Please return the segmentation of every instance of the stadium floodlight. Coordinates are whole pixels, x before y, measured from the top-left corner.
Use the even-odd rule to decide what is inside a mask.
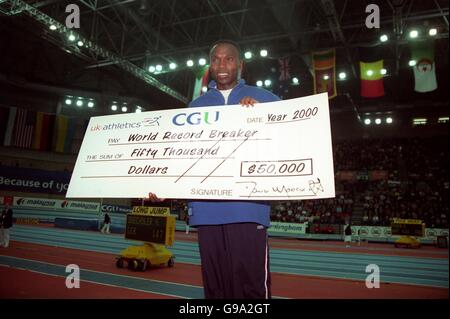
[[[207,86],[203,86],[201,90],[202,90],[203,93],[206,93],[208,89]]]
[[[294,77],[292,78],[292,82],[294,85],[298,85],[299,83],[299,79],[296,77]]]
[[[267,87],[271,85],[272,83],[270,79],[268,79],[264,81],[264,85]]]
[[[260,50],[260,56],[263,57],[267,57],[268,53],[269,52],[265,49],[261,49],[263,50]]]
[[[83,101],[81,100],[77,100],[76,105],[79,107],[83,106]]]
[[[72,42],[76,40],[76,37],[72,34],[71,33],[68,37],[68,40]]]
[[[434,36],[437,35],[437,29],[436,28],[433,28],[429,29],[429,34],[430,36]]]
[[[154,73],[156,70],[155,66],[151,65],[152,66],[149,66],[148,70],[150,71],[148,72]]]
[[[365,73],[369,76],[372,76],[374,72],[372,71],[374,70],[369,70]]]
[[[117,106],[118,105],[114,104],[111,106],[111,110],[113,111],[117,111]]]
[[[194,64],[193,60],[187,60],[186,64],[188,67],[192,67]]]
[[[370,125],[371,124],[371,120],[367,118],[364,120],[364,124],[366,125]]]
[[[163,68],[161,64],[160,66],[159,64],[155,66],[155,68],[157,72],[161,72]]]
[[[259,79],[256,83],[256,84],[258,87],[262,87],[263,86],[263,82],[260,80]]]
[[[125,106],[124,106],[121,108],[122,112],[127,112],[128,108]]]
[[[80,47],[82,47],[84,44],[81,40],[77,42],[77,45]]]
[[[388,41],[389,38],[388,37],[386,34],[384,34],[380,36],[380,40],[381,42],[385,42]]]
[[[416,65],[417,61],[413,60],[410,60],[408,64],[410,64],[408,65],[412,67]]]
[[[140,113],[143,111],[139,108],[136,108],[135,113]]]
[[[380,118],[376,118],[378,119],[375,119],[375,123],[378,125],[382,123],[380,122],[382,122]]]
[[[382,75],[386,75],[387,74],[387,70],[384,68],[383,67],[380,71],[380,72]]]
[[[252,57],[252,52],[248,51],[244,53],[244,55],[246,59],[251,59]]]
[[[339,75],[338,75],[341,80],[344,80],[346,77],[346,73],[344,72],[340,72]]]
[[[387,117],[386,119],[386,123],[389,124],[393,123],[393,121],[392,117]]]
[[[53,25],[50,25],[49,29],[53,31],[54,31],[58,28],[56,26],[52,24]]]
[[[420,33],[416,30],[412,30],[411,32],[410,30],[409,37],[413,39],[413,38],[417,38],[419,34]]]
[[[173,70],[177,68],[177,64],[173,62],[172,61],[169,65],[169,67],[172,71]]]
[[[198,60],[198,64],[201,66],[202,66],[206,65],[206,59],[205,58],[201,58]]]
[[[94,106],[94,102],[93,101],[89,101],[87,105],[89,108],[95,107]]]
[[[324,80],[328,80],[330,78],[328,74],[325,74],[323,77]]]
[[[70,99],[66,99],[65,102],[66,105],[71,105],[72,104],[72,100]]]

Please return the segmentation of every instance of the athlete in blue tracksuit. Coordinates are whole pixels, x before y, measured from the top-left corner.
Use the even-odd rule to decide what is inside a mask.
[[[267,237],[267,228],[270,224],[270,204],[260,201],[213,201],[199,200],[189,202],[189,222],[191,226],[197,227],[202,269],[205,298],[257,298],[262,299],[271,297],[270,284],[269,259]],[[210,75],[214,80],[210,82],[208,92],[189,103],[189,107],[198,107],[240,104],[244,106],[252,106],[256,103],[271,102],[280,100],[277,96],[264,89],[246,85],[244,80],[240,79],[240,71],[242,64],[238,45],[231,41],[219,41],[212,48],[210,52]],[[157,200],[156,194],[149,193],[150,199]]]

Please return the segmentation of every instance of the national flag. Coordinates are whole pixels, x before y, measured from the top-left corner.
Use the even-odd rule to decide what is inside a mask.
[[[195,72],[195,81],[192,100],[196,99],[198,97],[204,93],[202,90],[203,88],[208,86],[209,78],[209,68],[210,67],[206,66],[199,69]]]
[[[280,73],[279,80],[282,81],[286,81],[290,79],[291,78],[290,74],[289,57],[284,58],[278,59],[279,65],[279,69]]]
[[[55,152],[70,153],[71,149],[72,141],[75,131],[75,127],[76,123],[74,119],[66,116],[61,115],[57,115],[55,122],[55,129],[54,148]]]
[[[9,146],[11,145],[14,127],[14,125],[17,113],[17,108],[15,107],[10,107],[9,110],[6,127],[4,134],[3,143],[4,146]]]
[[[322,93],[327,91],[329,99],[331,99],[337,96],[336,83],[336,76],[335,67],[336,63],[335,54],[335,49],[334,49],[324,51],[316,52],[312,53],[313,74],[314,82],[314,94]]]
[[[370,63],[360,62],[361,91],[361,96],[365,97],[372,98],[380,97],[384,95],[384,84],[382,71],[383,67],[383,59],[375,62]]]
[[[374,98],[384,96],[384,76],[382,71],[384,62],[381,56],[381,49],[376,47],[361,47],[359,51],[360,55],[360,65],[361,95],[363,97],[370,98]]]
[[[55,115],[41,112],[37,112],[36,121],[33,144],[33,149],[41,150],[46,151],[50,151],[51,149],[54,130],[55,124]]]
[[[413,44],[411,48],[411,59],[417,63],[413,67],[415,82],[415,91],[422,93],[430,92],[436,90],[438,86],[437,83],[435,70],[434,51],[434,42],[423,41]]]
[[[13,132],[12,145],[17,147],[26,148],[31,148],[32,143],[33,141],[33,137],[34,129],[36,121],[36,112],[34,111],[19,108],[17,111],[16,119]]]

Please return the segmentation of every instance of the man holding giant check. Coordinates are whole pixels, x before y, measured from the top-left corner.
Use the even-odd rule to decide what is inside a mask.
[[[202,267],[205,298],[271,298],[267,229],[270,225],[270,200],[296,200],[335,197],[331,137],[327,94],[322,94],[284,101],[264,89],[246,85],[240,78],[241,63],[239,46],[231,41],[220,41],[213,46],[210,53],[210,74],[214,80],[209,85],[209,91],[192,102],[190,108],[96,117],[91,119],[80,150],[66,197],[127,198],[141,198],[149,196],[153,201],[163,198],[189,199],[190,226],[197,227]]]

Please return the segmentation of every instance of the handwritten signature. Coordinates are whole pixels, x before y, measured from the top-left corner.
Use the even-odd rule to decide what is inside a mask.
[[[263,188],[258,186],[257,182],[251,181],[238,182],[235,184],[243,184],[244,189],[242,196],[247,197],[255,197],[258,195],[265,195],[273,193],[284,194],[288,196],[309,196],[302,194],[306,192],[311,192],[310,196],[315,196],[320,192],[324,192],[324,189],[319,178],[315,180],[308,180],[308,188],[297,186],[278,185],[267,188]]]

